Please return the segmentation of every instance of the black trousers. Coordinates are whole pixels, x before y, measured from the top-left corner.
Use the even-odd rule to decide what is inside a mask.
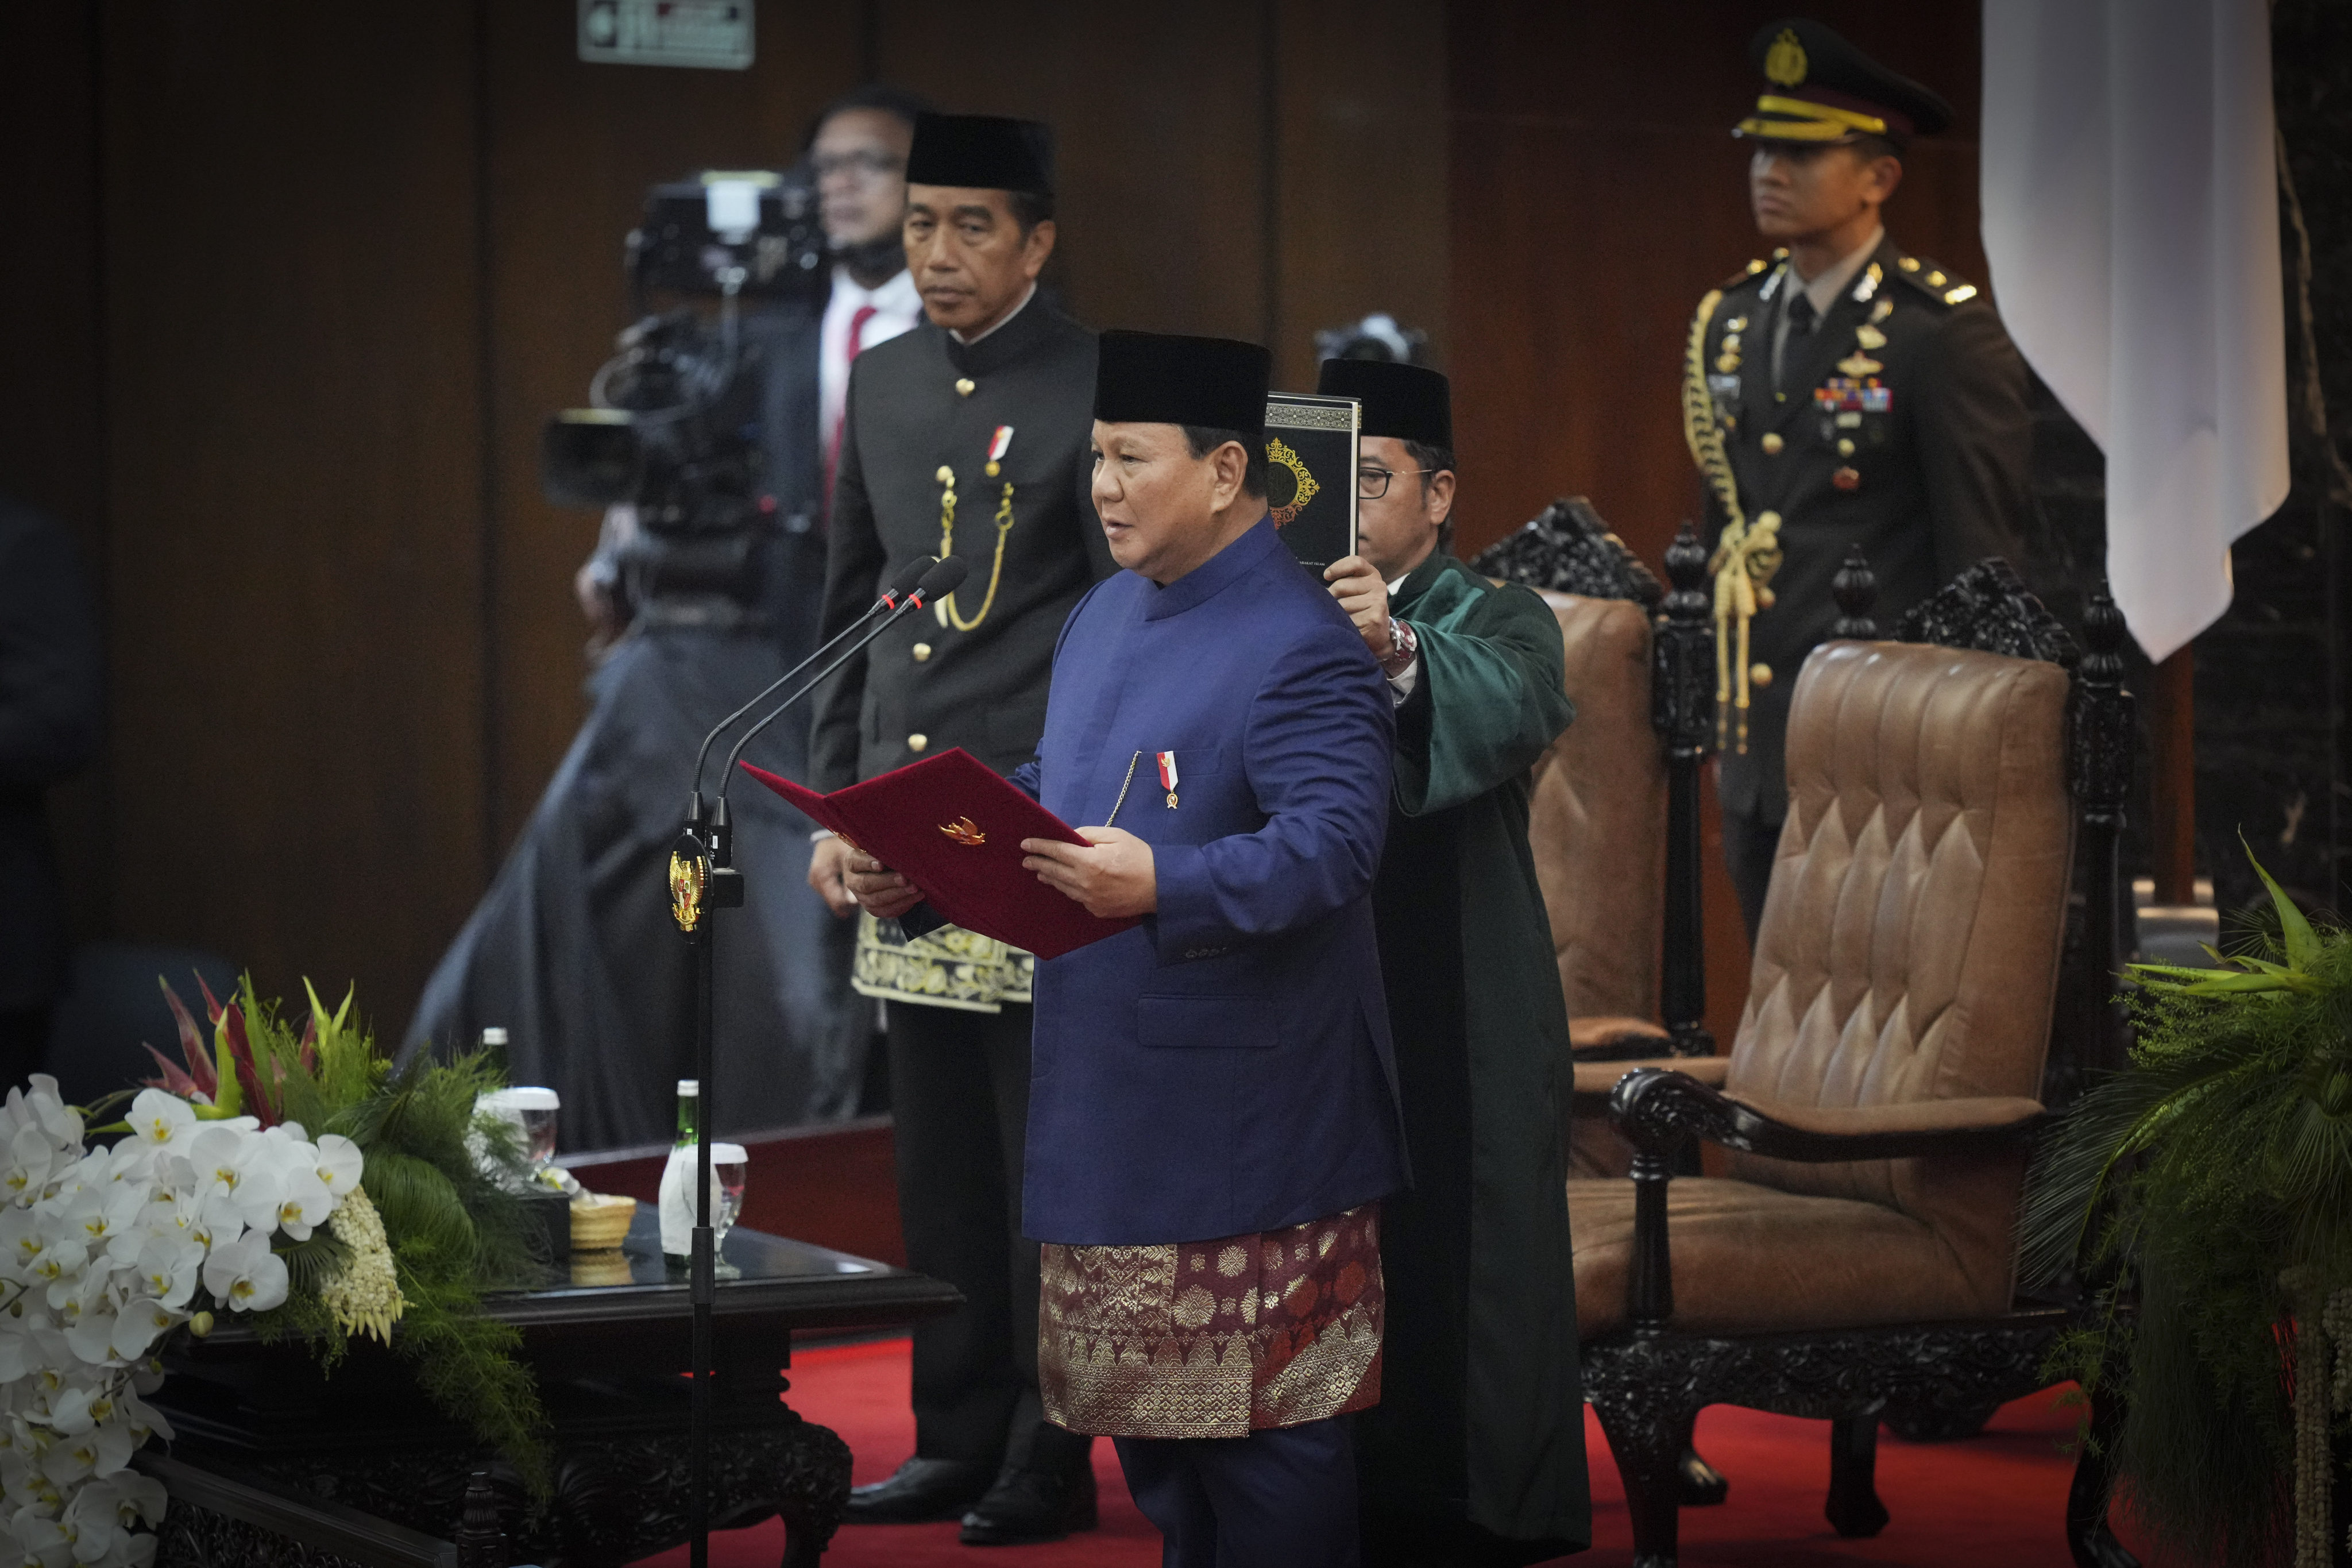
[[[1725,808],[1720,816],[1726,865],[1737,893],[1751,949],[1759,929],[1781,826],[1755,815]]]
[[[909,1268],[954,1285],[967,1300],[957,1312],[918,1323],[912,1329],[912,1395],[919,1458],[1016,1465],[1076,1462],[1092,1442],[1044,1425],[1037,1384],[1040,1249],[1021,1237],[1021,1202],[1030,1073],[1031,1006],[1009,1004],[997,1015],[892,1001],[887,1010],[896,1166],[902,1227]]]
[[[1163,1568],[1356,1568],[1360,1561],[1357,1479],[1349,1417],[1340,1416],[1224,1439],[1166,1439],[1119,1437],[1114,1440],[1133,1501],[1163,1535]]]

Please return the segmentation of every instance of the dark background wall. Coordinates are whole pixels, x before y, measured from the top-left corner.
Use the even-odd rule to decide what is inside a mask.
[[[1063,132],[1064,285],[1087,321],[1276,341],[1290,384],[1312,376],[1311,331],[1381,306],[1444,333],[1444,13],[1401,1],[1242,0],[1119,10],[1058,3],[991,9],[919,0],[758,6],[758,62],[745,73],[583,65],[572,0],[432,0],[396,8],[108,0],[0,10],[0,125],[14,151],[0,176],[18,239],[0,256],[0,295],[14,302],[16,371],[0,388],[0,484],[72,521],[103,587],[113,700],[107,758],[56,800],[79,932],[213,948],[254,969],[266,992],[357,980],[369,1010],[394,1029],[530,809],[581,719],[582,630],[568,586],[596,522],[540,499],[535,439],[545,413],[578,402],[627,312],[619,249],[649,184],[701,166],[759,166],[790,159],[816,109],[868,75],[904,82],[953,109],[1042,116]]]
[[[1041,115],[1063,132],[1063,283],[1092,323],[1233,333],[1274,343],[1285,384],[1308,384],[1312,331],[1381,307],[1426,330],[1456,385],[1465,552],[1502,535],[1558,493],[1583,492],[1651,562],[1699,500],[1675,403],[1684,333],[1698,296],[1756,253],[1730,123],[1755,95],[1745,42],[1779,0],[1686,0],[1649,8],[1507,0],[1203,0],[1192,5],[975,7],[933,0],[759,5],[759,63],[742,74],[581,64],[572,0],[424,0],[401,7],[314,6],[277,0],[0,6],[0,193],[19,228],[0,257],[16,373],[0,379],[0,485],[70,520],[104,585],[115,691],[108,757],[57,800],[81,932],[205,945],[253,966],[266,991],[358,979],[369,1008],[394,1028],[528,814],[582,715],[580,627],[568,588],[595,521],[539,498],[533,448],[543,414],[578,400],[626,312],[618,247],[648,184],[700,166],[782,161],[822,102],[868,75],[907,83],[954,109]],[[2248,595],[2223,631],[2253,654],[2200,664],[2209,756],[2253,758],[2210,774],[2200,851],[2209,866],[2243,820],[2314,888],[2333,880],[2310,837],[2346,800],[2341,634],[2342,424],[2347,211],[2341,7],[2280,0],[2280,112],[2315,252],[2313,360],[2291,318],[2298,416],[2296,500],[2240,552]],[[1901,241],[1983,284],[1976,203],[1977,10],[1823,2],[1812,12],[1955,101],[1958,125],[1915,150],[1889,222]],[[1745,947],[1720,878],[1709,889],[1716,1024],[1727,1039],[1745,985]],[[2297,738],[2263,752],[2269,723]]]

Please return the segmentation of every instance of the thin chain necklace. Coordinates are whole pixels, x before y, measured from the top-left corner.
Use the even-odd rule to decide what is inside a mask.
[[[1133,753],[1120,791],[1110,814],[1104,826],[1108,827],[1115,825],[1116,818],[1127,797],[1133,775],[1139,762],[1141,753],[1139,750]]]

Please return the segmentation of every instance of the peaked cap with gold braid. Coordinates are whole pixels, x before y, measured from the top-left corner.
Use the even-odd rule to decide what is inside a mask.
[[[1769,84],[1752,113],[1738,124],[1733,134],[1757,140],[1821,144],[1847,142],[1860,135],[1882,136],[1901,146],[1914,134],[1933,134],[1951,123],[1952,107],[1930,89],[1880,66],[1828,26],[1809,18],[1792,17],[1769,23],[1754,37],[1750,56]]]

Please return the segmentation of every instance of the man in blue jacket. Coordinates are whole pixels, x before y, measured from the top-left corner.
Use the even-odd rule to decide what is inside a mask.
[[[1113,1436],[1136,1503],[1162,1530],[1175,1568],[1356,1563],[1357,1492],[1347,1415],[1378,1402],[1384,1296],[1379,1260],[1379,1200],[1404,1184],[1405,1167],[1370,893],[1387,825],[1393,707],[1377,662],[1320,583],[1294,560],[1265,514],[1264,412],[1270,358],[1261,347],[1216,340],[1109,332],[1099,341],[1092,498],[1120,572],[1082,600],[1062,633],[1038,759],[1014,776],[1090,844],[1025,842],[1028,868],[1097,915],[1141,917],[1132,930],[1038,965],[1024,1232],[1044,1243],[1039,1380],[1048,1418],[1075,1431]],[[912,912],[920,892],[861,856],[850,886],[877,916]]]

